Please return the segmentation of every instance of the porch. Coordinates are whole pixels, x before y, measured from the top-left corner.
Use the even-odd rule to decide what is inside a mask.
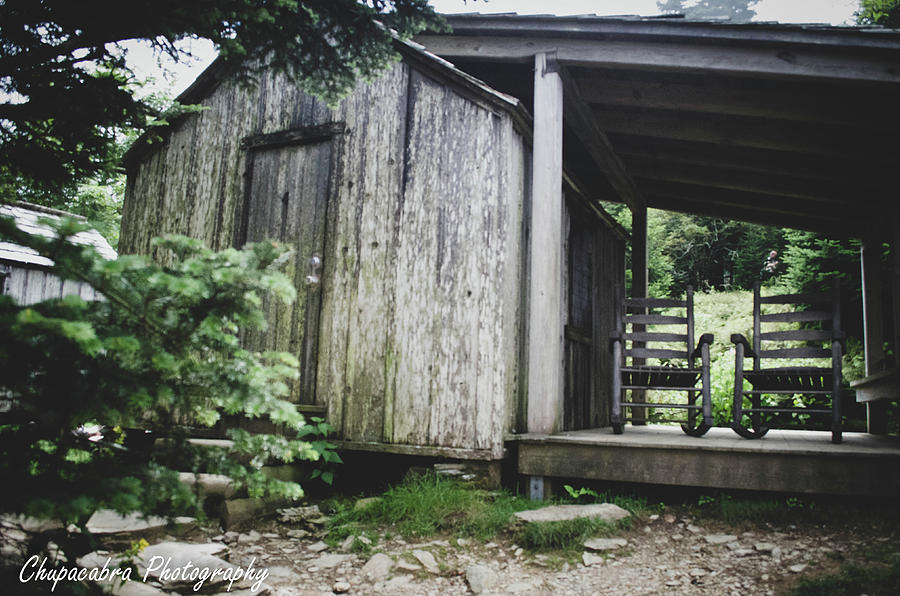
[[[900,495],[900,438],[864,433],[845,433],[842,445],[831,443],[829,431],[771,430],[762,441],[744,440],[728,428],[713,428],[702,438],[687,437],[678,426],[629,426],[623,435],[615,435],[608,428],[560,432],[555,434],[528,433],[516,436],[518,472],[536,478],[576,478],[614,482],[700,487],[721,489],[896,498]]]

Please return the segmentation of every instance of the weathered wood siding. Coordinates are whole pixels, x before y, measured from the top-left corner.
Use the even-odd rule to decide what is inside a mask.
[[[335,202],[335,240],[322,314],[318,393],[330,397],[329,416],[340,422],[345,440],[435,446],[501,452],[507,403],[516,399],[523,177],[522,141],[508,116],[489,111],[415,70],[407,68],[408,80],[404,92],[393,96],[400,100],[380,108],[367,128],[372,138],[346,142],[339,192]],[[368,112],[361,105],[357,117]]]
[[[612,358],[608,345],[609,338],[615,327],[614,305],[623,298],[618,296],[624,286],[625,257],[625,241],[620,235],[570,193],[567,198],[564,222],[568,231],[565,248],[567,257],[564,294],[567,306],[565,321],[564,387],[563,430],[573,430],[608,426],[610,409],[610,377],[612,373]]]
[[[511,117],[402,61],[375,82],[360,85],[334,111],[273,75],[264,75],[258,89],[244,89],[226,80],[202,100],[209,109],[189,117],[130,172],[120,245],[126,252],[150,252],[150,238],[169,232],[195,236],[220,249],[236,243],[244,203],[248,153],[238,147],[243,137],[342,121],[346,131],[332,140],[332,173],[325,229],[315,402],[328,406],[328,419],[345,441],[435,446],[501,454],[503,437],[517,415],[506,410],[519,402],[519,359],[525,147]]]
[[[89,284],[68,280],[62,280],[44,268],[23,266],[19,263],[6,263],[0,262],[0,294],[8,295],[15,299],[18,304],[26,305],[70,295],[77,295],[86,300],[94,300],[99,296]]]

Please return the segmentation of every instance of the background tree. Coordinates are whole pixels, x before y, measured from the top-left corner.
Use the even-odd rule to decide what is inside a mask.
[[[401,38],[409,38],[426,27],[441,28],[440,20],[425,0],[198,0],[191,2],[168,0],[136,0],[126,3],[105,0],[6,0],[0,3],[0,200],[24,199],[78,212],[91,201],[77,200],[78,183],[106,184],[116,174],[125,141],[123,131],[144,132],[163,118],[158,103],[134,96],[139,82],[127,61],[122,40],[145,39],[178,61],[189,56],[178,43],[194,37],[213,41],[222,59],[250,84],[257,69],[270,67],[285,74],[297,85],[333,103],[349,90],[358,77],[372,78],[395,57],[391,44],[391,29]]]
[[[759,0],[699,0],[692,2],[685,2],[685,0],[658,0],[657,5],[660,11],[666,14],[684,14],[686,19],[708,19],[727,18],[731,21],[739,23],[750,22],[757,13],[751,8],[757,4]]]
[[[900,0],[861,0],[860,5],[860,9],[855,13],[857,18],[857,23],[861,25],[880,25],[891,28],[900,28]]]

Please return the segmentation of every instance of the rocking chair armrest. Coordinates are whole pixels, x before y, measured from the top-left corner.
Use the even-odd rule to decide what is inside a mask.
[[[697,346],[693,351],[690,356],[691,360],[702,356],[702,349],[703,345],[711,345],[714,341],[714,334],[705,333],[700,336]]]
[[[737,344],[743,345],[745,355],[755,359],[758,357],[746,337],[741,334],[732,334],[730,339],[732,343]]]

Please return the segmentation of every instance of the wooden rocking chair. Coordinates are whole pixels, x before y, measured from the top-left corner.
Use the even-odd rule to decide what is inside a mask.
[[[840,443],[842,438],[841,407],[842,374],[841,361],[845,339],[840,324],[840,299],[839,288],[836,282],[832,292],[823,294],[785,295],[761,297],[759,283],[754,286],[754,312],[753,345],[741,334],[732,335],[731,340],[735,345],[735,380],[732,428],[742,437],[753,439],[762,438],[772,425],[808,428],[827,426],[810,424],[811,420],[829,415],[833,443]],[[764,360],[795,359],[830,359],[830,366],[806,366],[764,367]],[[771,324],[784,323],[819,323],[820,328],[808,328],[789,330],[771,330]],[[764,305],[791,305],[795,307],[789,312],[763,313]],[[745,355],[753,359],[753,370],[744,370]],[[795,342],[794,347],[773,346],[771,342]],[[762,395],[775,402],[763,406]],[[743,418],[749,416],[751,428],[745,428]],[[798,310],[798,305],[809,305],[811,310]],[[800,424],[783,424],[787,417]],[[749,381],[750,389],[744,390],[744,380]],[[796,348],[796,342],[804,342],[804,346]],[[744,408],[745,399],[751,404]],[[802,396],[798,406],[797,396]]]
[[[697,437],[706,433],[713,424],[710,395],[709,348],[713,341],[713,334],[703,334],[694,349],[693,289],[688,286],[686,300],[647,298],[627,298],[617,318],[617,329],[610,338],[613,358],[611,425],[615,434],[623,433],[623,422],[635,419],[623,417],[623,409],[687,409],[686,420],[679,420],[685,433]],[[654,390],[687,392],[687,403],[650,403],[645,400],[624,402],[624,392],[628,390]],[[673,332],[646,331],[646,325],[680,326]],[[683,315],[654,314],[652,309],[683,309]],[[646,365],[647,359],[665,360],[665,364]],[[683,362],[677,365],[671,362],[672,358]],[[665,347],[651,347],[653,344],[665,344]],[[702,361],[700,367],[695,366],[698,358]],[[698,392],[702,403],[696,404]],[[626,358],[630,358],[630,363],[626,364]]]

